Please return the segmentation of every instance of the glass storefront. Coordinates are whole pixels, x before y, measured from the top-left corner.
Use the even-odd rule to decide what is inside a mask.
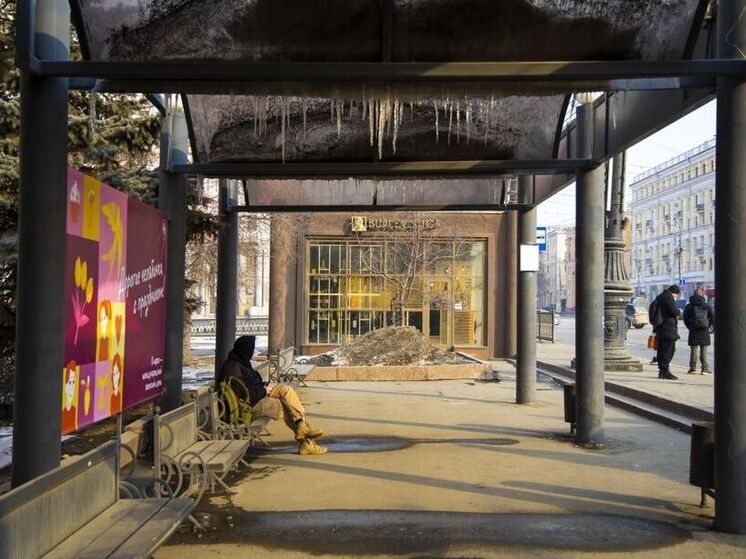
[[[306,257],[306,284],[307,319],[304,338],[308,344],[339,344],[351,338],[388,325],[408,324],[415,327],[428,336],[431,342],[440,346],[486,346],[485,310],[486,306],[485,292],[487,243],[481,240],[442,240],[413,243],[403,238],[379,240],[308,240]]]

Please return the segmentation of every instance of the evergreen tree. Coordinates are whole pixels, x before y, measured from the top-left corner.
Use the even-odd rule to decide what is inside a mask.
[[[160,114],[143,96],[95,93],[71,90],[69,97],[68,156],[70,165],[142,201],[150,202],[157,178]],[[20,74],[15,67],[15,0],[0,0],[0,81],[2,85],[0,96],[0,402],[12,389],[12,375],[14,368],[15,311],[19,171],[20,100],[19,96]],[[215,234],[216,228],[215,218],[204,210],[194,193],[194,185],[190,184],[188,234],[191,240]],[[80,50],[72,33],[71,58],[80,60]],[[187,310],[194,306],[194,301],[187,301]]]

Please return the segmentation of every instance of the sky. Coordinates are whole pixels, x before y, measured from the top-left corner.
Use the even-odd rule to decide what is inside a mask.
[[[716,132],[716,102],[712,101],[700,108],[628,149],[627,158],[626,185],[630,184],[637,175],[676,156],[682,152],[693,148],[714,137]],[[575,187],[573,183],[541,204],[537,208],[537,226],[556,226],[573,225],[575,221]]]

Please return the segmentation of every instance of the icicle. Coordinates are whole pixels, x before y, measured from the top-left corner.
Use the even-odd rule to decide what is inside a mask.
[[[303,129],[303,137],[304,143],[306,138],[307,122],[307,110],[306,99],[307,98],[303,97],[301,103],[302,103],[302,107]]]
[[[410,114],[410,120],[413,121],[414,121],[414,106],[413,101],[411,101],[409,102]]]
[[[330,99],[330,120],[331,124],[334,124],[335,120],[334,116],[335,108],[335,101],[334,99]]]
[[[337,105],[337,120],[336,118],[337,133],[338,139],[341,138],[341,132],[342,114],[344,102],[343,100],[340,100]]]
[[[264,135],[266,136],[268,132],[268,121],[270,113],[269,108],[270,110],[270,99],[268,95],[267,97],[265,97],[264,120]]]
[[[451,141],[452,119],[453,121],[453,107],[452,102],[451,104],[449,100],[448,105],[449,120],[448,123],[448,145],[450,145]]]
[[[379,101],[378,114],[378,151],[379,159],[382,159],[383,143],[384,138],[385,134],[386,120],[386,113],[387,109],[388,101],[383,102]]]
[[[439,114],[437,100],[438,99],[434,100],[435,118],[435,125],[436,143],[438,143],[439,139]]]
[[[363,100],[362,103],[362,121],[366,121],[368,103],[366,100]]]
[[[254,131],[254,135],[256,139],[257,136],[258,114],[258,107],[256,95],[252,97],[253,109]]]
[[[392,143],[393,153],[396,154],[396,143],[399,129],[401,109],[398,99],[394,101],[393,118],[393,134]]]
[[[371,147],[375,146],[374,145],[374,101],[368,101],[368,113],[369,121],[370,143]]]
[[[282,162],[285,163],[286,150],[285,145],[286,128],[285,109],[285,102],[284,97],[280,96],[280,109],[281,131],[282,157]]]
[[[472,106],[471,101],[468,101],[466,109],[466,121],[467,141],[467,145],[469,144],[471,131]]]
[[[487,146],[488,138],[488,132],[492,115],[492,108],[490,105],[489,109],[485,108],[486,115],[483,123],[484,127],[484,146]]]
[[[456,133],[457,143],[460,143],[460,103],[458,100],[456,103]]]

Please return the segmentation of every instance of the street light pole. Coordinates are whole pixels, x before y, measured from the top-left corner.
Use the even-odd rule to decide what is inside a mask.
[[[624,197],[625,151],[614,157],[612,172],[610,209],[607,214],[604,249],[605,274],[604,287],[604,368],[608,371],[621,371],[638,372],[642,371],[642,364],[630,355],[625,344],[626,340],[627,321],[625,312],[627,304],[634,292],[624,257],[626,242],[624,235],[627,219],[623,216]]]

